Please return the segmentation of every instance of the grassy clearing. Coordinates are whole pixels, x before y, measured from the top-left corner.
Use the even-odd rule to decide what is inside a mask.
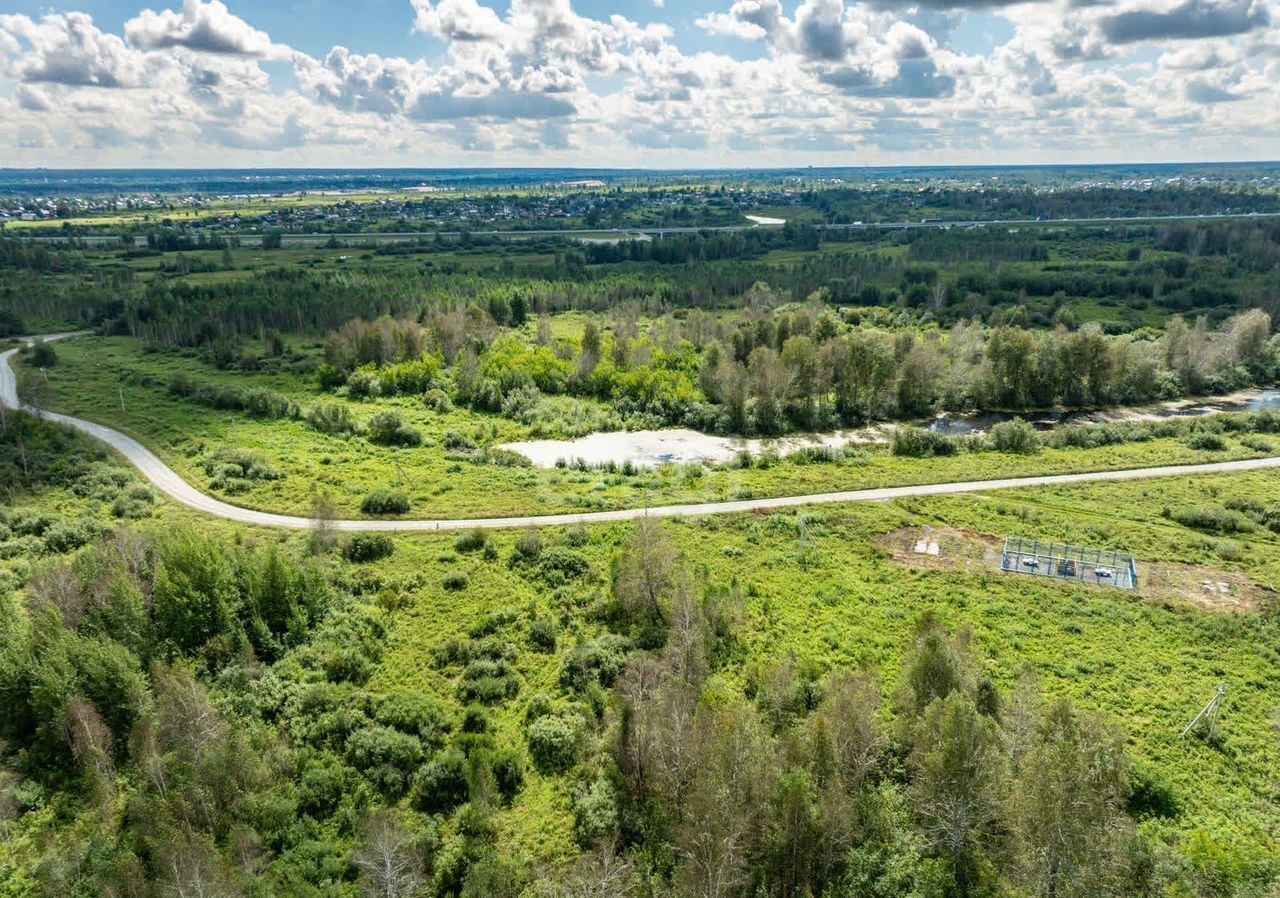
[[[1102,483],[1086,490],[1028,490],[1007,501],[1003,496],[947,497],[868,506],[826,507],[805,512],[812,561],[800,564],[796,514],[750,515],[672,522],[670,529],[703,588],[736,589],[742,596],[743,655],[721,687],[741,690],[751,670],[794,654],[821,667],[873,668],[885,671],[884,694],[891,695],[907,628],[925,609],[934,609],[953,624],[971,620],[992,678],[1007,690],[1024,664],[1036,667],[1050,694],[1070,696],[1080,707],[1100,710],[1123,724],[1138,765],[1170,783],[1183,809],[1176,818],[1145,821],[1150,831],[1174,843],[1196,838],[1239,849],[1250,862],[1277,856],[1280,813],[1272,800],[1280,769],[1272,726],[1280,674],[1277,622],[1260,614],[1230,615],[1162,607],[1118,591],[982,572],[916,571],[896,565],[876,544],[880,536],[904,525],[972,527],[995,536],[1010,532],[1135,548],[1141,560],[1190,557],[1228,569],[1240,569],[1260,585],[1272,583],[1279,546],[1275,535],[1260,536],[1243,557],[1220,545],[1215,549],[1193,530],[1152,520],[1138,500],[1143,485]],[[561,655],[603,631],[593,614],[608,594],[610,563],[630,527],[593,527],[578,551],[590,561],[589,575],[555,589],[507,562],[520,534],[494,534],[495,560],[457,550],[442,537],[399,538],[396,556],[373,567],[379,587],[405,588],[413,597],[402,611],[370,688],[428,690],[457,705],[454,679],[431,665],[432,651],[452,638],[463,638],[483,616],[509,611],[513,620],[497,632],[519,648],[516,666],[523,685],[518,697],[496,710],[501,739],[519,742],[524,708],[535,693],[557,693]],[[569,833],[571,784],[536,777],[501,822],[513,845],[537,858],[560,858],[574,851]],[[1179,733],[1221,681],[1229,684],[1224,743],[1219,747],[1179,739]],[[534,652],[527,638],[530,620],[549,617],[560,627],[559,655]],[[1178,480],[1179,496],[1232,488],[1231,477]],[[1259,473],[1248,487],[1276,490],[1280,475]],[[569,545],[571,531],[545,531],[542,545]],[[466,573],[463,590],[444,589],[446,573]],[[1105,516],[1080,510],[1106,508]]]
[[[59,363],[44,373],[27,372],[26,385],[32,399],[60,411],[112,425],[145,442],[188,481],[205,490],[212,481],[206,467],[217,450],[232,446],[260,453],[285,475],[282,479],[255,481],[227,500],[251,508],[289,513],[308,513],[316,492],[329,492],[343,516],[358,517],[362,498],[376,489],[394,485],[410,496],[412,517],[466,517],[603,510],[657,503],[710,502],[912,484],[1217,461],[1266,455],[1230,437],[1223,451],[1199,451],[1171,438],[1092,449],[1050,449],[1028,456],[989,452],[934,459],[900,458],[874,445],[838,461],[807,464],[792,459],[750,468],[669,466],[633,474],[504,466],[474,461],[471,455],[447,448],[451,433],[477,449],[536,436],[530,428],[502,416],[461,409],[435,413],[411,396],[356,402],[320,392],[306,376],[292,373],[250,374],[222,372],[192,356],[169,352],[149,353],[136,341],[125,338],[88,338],[57,344]],[[203,383],[269,388],[286,396],[305,408],[320,400],[347,406],[361,423],[379,410],[394,410],[426,438],[421,448],[393,448],[374,445],[363,438],[320,434],[302,420],[256,420],[242,413],[208,408],[170,394],[167,384],[179,371]],[[314,344],[301,353],[314,358]]]

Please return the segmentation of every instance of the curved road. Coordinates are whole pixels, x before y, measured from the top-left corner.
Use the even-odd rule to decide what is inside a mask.
[[[425,520],[347,520],[334,522],[336,529],[347,531],[424,531],[481,528],[510,528],[624,521],[643,516],[693,516],[775,509],[822,503],[881,501],[904,497],[953,494],[1070,483],[1125,480],[1280,468],[1280,457],[1225,462],[933,484],[867,489],[783,497],[566,514],[477,519]],[[261,526],[301,529],[314,525],[310,518],[263,512],[234,506],[203,493],[185,481],[150,450],[127,435],[97,423],[25,406],[18,399],[16,377],[9,360],[19,351],[15,348],[0,354],[0,404],[9,409],[23,409],[93,436],[118,451],[161,491],[184,506],[225,519]],[[44,338],[49,341],[80,335],[76,333],[50,335]]]

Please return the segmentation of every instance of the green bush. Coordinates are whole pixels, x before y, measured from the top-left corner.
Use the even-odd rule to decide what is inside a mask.
[[[1041,448],[1040,439],[1033,425],[1018,416],[1010,421],[999,422],[992,427],[988,440],[990,447],[1000,452],[1023,454],[1033,454]]]
[[[1199,530],[1222,533],[1246,533],[1254,531],[1256,527],[1254,522],[1240,513],[1218,505],[1197,505],[1172,508],[1166,507],[1163,512],[1165,517],[1183,526]]]
[[[588,642],[580,643],[563,660],[560,679],[565,688],[583,689],[596,682],[607,689],[626,668],[628,651],[632,648],[630,640],[618,634],[603,634]]]
[[[380,411],[371,416],[366,425],[366,433],[369,440],[377,444],[391,446],[412,447],[421,445],[423,440],[421,432],[405,424],[399,414],[391,411]]]
[[[353,435],[359,432],[359,425],[349,408],[341,403],[319,402],[309,408],[306,418],[309,424],[319,432],[332,435]]]
[[[892,454],[896,456],[915,457],[951,456],[957,454],[958,448],[957,442],[942,434],[918,427],[899,427],[894,430],[891,447]]]
[[[442,584],[445,589],[451,591],[460,591],[466,588],[468,584],[468,578],[465,572],[456,570],[446,573],[443,579]]]
[[[1208,432],[1200,432],[1191,435],[1186,442],[1189,448],[1200,451],[1221,451],[1227,448],[1226,440],[1220,434]]]
[[[583,747],[585,724],[580,716],[573,714],[540,716],[528,725],[526,736],[531,756],[540,771],[548,775],[563,772],[571,767],[577,762]]]
[[[35,340],[32,345],[30,351],[30,366],[38,368],[48,368],[53,367],[58,363],[58,358],[53,346],[43,340]]]
[[[435,698],[418,692],[392,692],[378,699],[374,719],[380,724],[391,727],[401,732],[416,736],[429,745],[441,744],[452,727],[452,722],[445,706]]]
[[[488,540],[488,535],[483,529],[474,528],[459,535],[454,542],[455,549],[460,552],[465,553],[476,551],[484,547]]]
[[[349,561],[357,563],[371,562],[388,557],[393,554],[395,547],[394,542],[390,536],[380,533],[357,533],[352,536],[343,547],[343,555]]]
[[[468,793],[467,758],[458,748],[448,748],[436,754],[431,761],[421,767],[415,776],[409,802],[418,810],[425,813],[448,813],[466,801]]]
[[[553,620],[545,617],[541,617],[531,622],[529,634],[530,642],[538,651],[549,654],[555,651],[557,643],[558,628]]]
[[[365,497],[361,504],[361,510],[364,514],[373,516],[380,515],[398,515],[407,513],[410,509],[410,502],[407,496],[400,491],[384,488],[376,490]]]

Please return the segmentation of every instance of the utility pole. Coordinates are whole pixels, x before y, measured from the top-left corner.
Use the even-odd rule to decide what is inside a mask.
[[[123,391],[122,386],[118,386],[118,392],[122,413],[122,414],[126,414],[125,401],[123,395]]]
[[[1217,692],[1181,734],[1181,738],[1186,738],[1199,723],[1206,720],[1208,727],[1207,740],[1212,741],[1216,733],[1216,726],[1227,689],[1225,685],[1220,684],[1217,688]]]
[[[807,530],[807,520],[802,512],[798,514],[799,538],[799,560],[802,565],[807,567],[811,560],[811,546]]]

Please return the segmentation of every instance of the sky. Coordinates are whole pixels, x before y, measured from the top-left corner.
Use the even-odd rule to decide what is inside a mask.
[[[333,167],[428,166],[733,167],[1235,161],[1280,159],[1280,0],[926,0],[913,4],[884,0],[438,0],[193,0],[158,6],[131,0],[71,0],[70,4],[5,0],[0,10],[0,165],[18,167]]]

